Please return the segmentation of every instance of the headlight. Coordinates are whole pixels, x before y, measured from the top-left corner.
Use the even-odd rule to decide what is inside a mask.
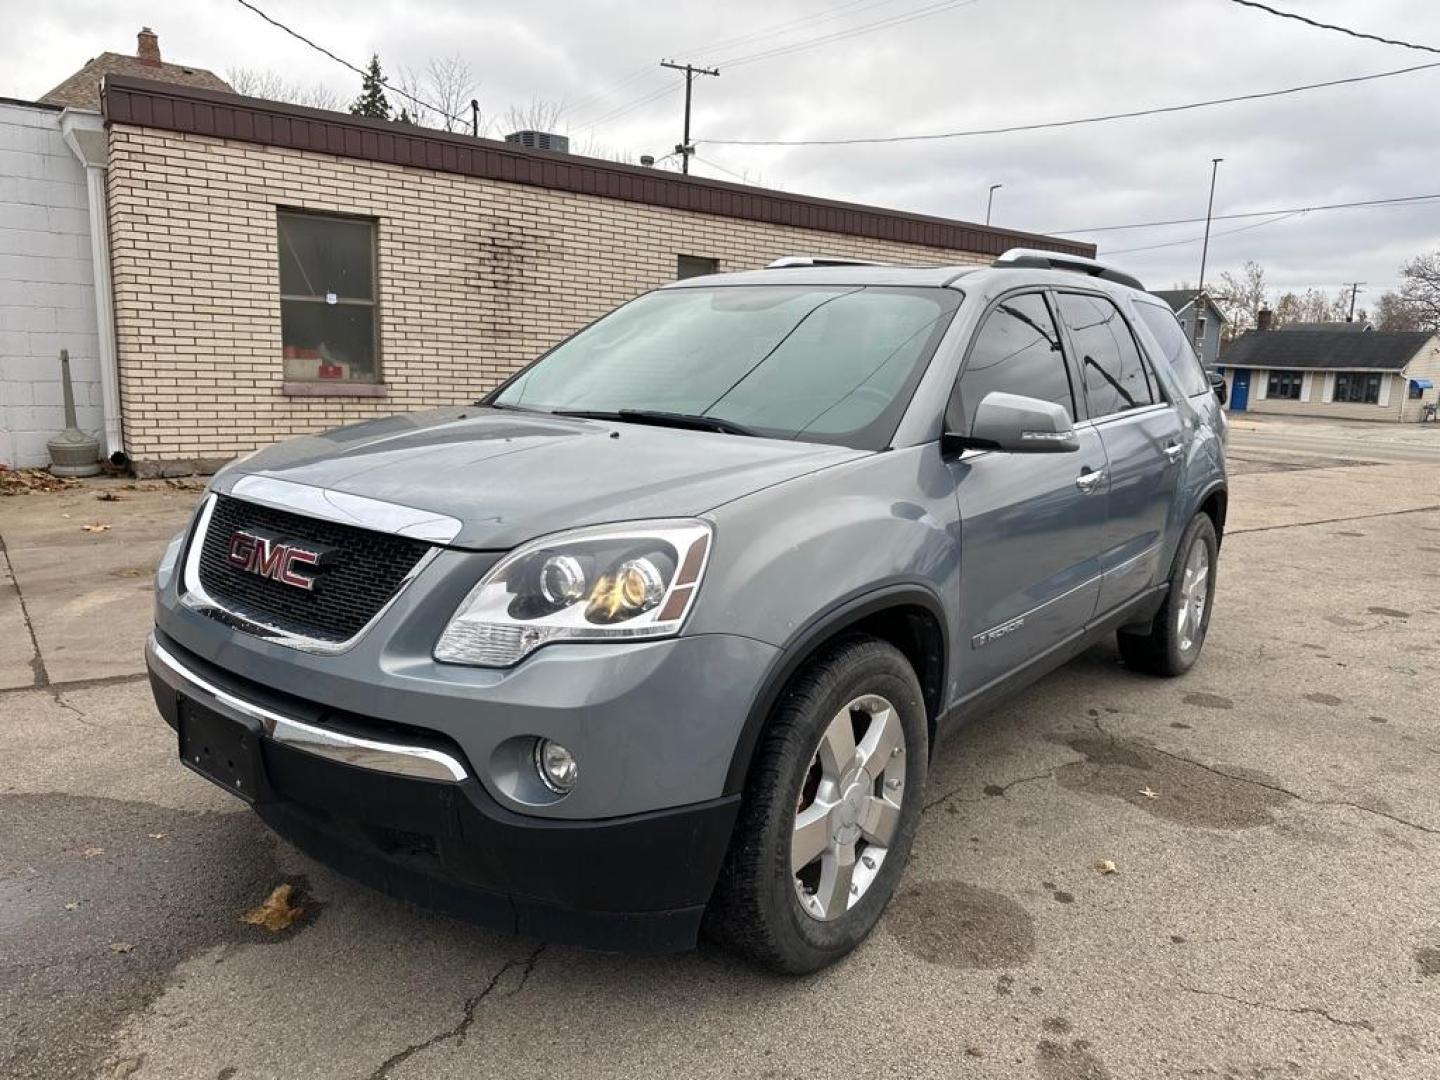
[[[547,642],[657,638],[677,634],[693,602],[708,558],[711,526],[695,519],[629,523],[580,529],[544,538],[520,547],[495,566],[460,604],[434,649],[436,661],[491,667],[510,666]]]

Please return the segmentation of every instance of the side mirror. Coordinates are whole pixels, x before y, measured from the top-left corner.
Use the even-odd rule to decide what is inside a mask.
[[[1222,406],[1226,404],[1228,399],[1228,394],[1224,377],[1223,375],[1215,372],[1210,372],[1209,377],[1211,389]]]
[[[946,433],[946,441],[950,446],[962,449],[987,449],[1013,453],[1052,453],[1078,451],[1079,444],[1070,415],[1064,407],[1055,403],[1019,395],[996,391],[986,395],[979,404],[969,434]]]

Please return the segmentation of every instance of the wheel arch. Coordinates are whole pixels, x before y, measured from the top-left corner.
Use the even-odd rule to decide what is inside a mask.
[[[948,653],[948,636],[943,605],[931,590],[918,584],[893,585],[846,601],[811,619],[782,648],[752,700],[726,776],[724,795],[742,792],[763,730],[786,688],[809,661],[844,636],[861,633],[889,642],[905,654],[921,684],[931,748],[935,745],[937,723],[943,707]]]
[[[1226,517],[1228,509],[1228,489],[1223,482],[1217,481],[1203,491],[1196,505],[1196,512],[1205,514],[1210,517],[1216,533],[1217,549],[1223,540]]]

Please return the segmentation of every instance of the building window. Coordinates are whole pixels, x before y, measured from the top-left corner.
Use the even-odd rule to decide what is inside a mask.
[[[680,280],[717,273],[719,269],[719,259],[713,258],[681,254],[677,256],[676,279]]]
[[[1205,315],[1197,315],[1195,322],[1195,338],[1197,351],[1203,351],[1203,347],[1205,339],[1207,320]]]
[[[1412,400],[1418,400],[1423,398],[1424,394],[1424,387],[1418,382],[1411,379],[1408,383],[1408,398]]]
[[[1302,377],[1301,373],[1272,371],[1269,375],[1267,386],[1267,397],[1283,399],[1300,400],[1302,391]]]
[[[380,382],[376,290],[376,223],[370,220],[281,210],[277,218],[280,276],[281,325],[284,379],[288,382],[330,382],[373,383]]]
[[[1377,404],[1379,400],[1380,382],[1381,376],[1377,374],[1349,373],[1338,373],[1335,377],[1333,400],[1337,402]]]

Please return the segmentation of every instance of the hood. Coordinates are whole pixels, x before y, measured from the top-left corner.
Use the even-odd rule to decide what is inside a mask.
[[[693,516],[750,493],[869,453],[844,447],[507,411],[472,406],[393,416],[280,443],[230,467],[217,476],[212,488],[226,494],[242,476],[255,475],[376,499],[456,518],[464,524],[452,546],[502,550],[540,535],[572,527],[643,518]]]

